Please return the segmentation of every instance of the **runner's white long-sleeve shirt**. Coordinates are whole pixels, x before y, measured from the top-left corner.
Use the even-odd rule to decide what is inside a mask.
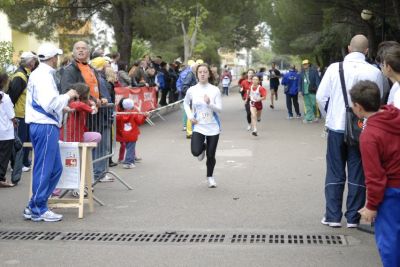
[[[184,99],[184,108],[189,120],[194,118],[199,122],[193,127],[193,131],[200,133],[207,136],[217,135],[221,132],[220,121],[217,113],[221,112],[222,108],[221,98],[221,94],[219,88],[213,85],[209,84],[203,84],[199,83],[189,88]],[[206,94],[210,99],[210,104],[207,105],[203,98]],[[190,107],[190,103],[192,103],[192,110]]]
[[[67,106],[70,98],[67,94],[60,95],[54,79],[55,69],[44,63],[40,63],[37,69],[34,70],[30,75],[27,87],[27,93],[25,117],[26,123],[51,124],[61,127],[62,119],[62,109]],[[48,116],[38,111],[33,106],[33,100],[46,112],[57,119],[57,122]]]
[[[324,75],[318,88],[316,96],[321,111],[323,111],[328,100],[329,100],[328,110],[326,116],[326,121],[325,126],[331,130],[338,131],[344,131],[345,127],[345,105],[340,81],[339,70],[339,62],[330,65]],[[374,82],[378,85],[382,97],[383,89],[383,81],[384,77],[380,70],[365,61],[365,55],[358,52],[354,52],[349,54],[344,58],[343,65],[345,82],[349,106],[352,106],[352,104],[349,93],[353,85],[362,80],[369,80]]]

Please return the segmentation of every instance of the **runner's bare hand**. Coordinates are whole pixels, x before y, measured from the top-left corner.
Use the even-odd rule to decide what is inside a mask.
[[[66,93],[68,95],[70,99],[79,98],[79,96],[77,92],[75,91],[77,90],[71,89]]]
[[[210,97],[209,99],[208,95],[204,95],[204,100],[208,106],[210,103]]]

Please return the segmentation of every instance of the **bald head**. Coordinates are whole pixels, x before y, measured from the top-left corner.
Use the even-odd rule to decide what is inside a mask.
[[[355,35],[351,40],[350,44],[348,47],[350,53],[353,52],[359,52],[365,54],[367,54],[369,45],[368,40],[364,35]]]
[[[89,51],[88,44],[85,42],[83,41],[79,41],[75,43],[73,47],[73,57],[80,62],[87,62],[87,61],[89,57]]]

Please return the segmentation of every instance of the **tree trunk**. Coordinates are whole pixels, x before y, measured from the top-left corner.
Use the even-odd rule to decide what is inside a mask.
[[[187,62],[191,56],[190,49],[190,40],[186,31],[185,25],[182,21],[181,24],[183,34],[184,52],[184,63],[188,63]]]
[[[132,25],[131,18],[133,14],[133,7],[126,2],[123,1],[113,5],[113,26],[115,34],[117,48],[120,55],[120,61],[125,62],[129,65],[130,61],[132,44],[133,36],[133,29]]]
[[[369,46],[368,57],[372,59],[373,58],[375,58],[377,51],[376,35],[374,23],[369,21],[367,22],[368,30],[368,38]]]

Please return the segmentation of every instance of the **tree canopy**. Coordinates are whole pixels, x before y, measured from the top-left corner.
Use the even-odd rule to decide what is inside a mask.
[[[13,28],[23,32],[35,33],[39,38],[54,38],[54,33],[61,30],[78,30],[95,14],[114,29],[117,48],[121,55],[121,59],[127,62],[131,61],[132,45],[135,38],[147,41],[151,44],[151,49],[172,58],[172,54],[187,59],[191,57],[200,57],[214,61],[218,60],[217,49],[222,46],[228,48],[249,48],[257,46],[263,34],[263,28],[256,28],[263,20],[262,10],[265,10],[266,1],[262,0],[225,1],[205,0],[179,0],[175,1],[161,0],[82,0],[78,1],[58,0],[51,1],[45,0],[9,0],[0,3],[0,9],[7,13]],[[62,48],[70,50],[72,46]],[[74,39],[68,38],[69,42]]]
[[[265,17],[267,22],[271,29],[270,34],[274,51],[286,54],[297,54],[313,58],[317,64],[325,66],[331,62],[342,59],[347,50],[347,46],[352,36],[356,34],[363,34],[367,36],[370,42],[370,52],[369,56],[372,58],[376,55],[377,44],[383,40],[400,40],[400,12],[398,0],[304,0],[300,1],[294,0],[267,0],[266,8],[265,12],[270,15]],[[360,13],[365,9],[372,11],[373,17],[369,20],[362,20]]]

